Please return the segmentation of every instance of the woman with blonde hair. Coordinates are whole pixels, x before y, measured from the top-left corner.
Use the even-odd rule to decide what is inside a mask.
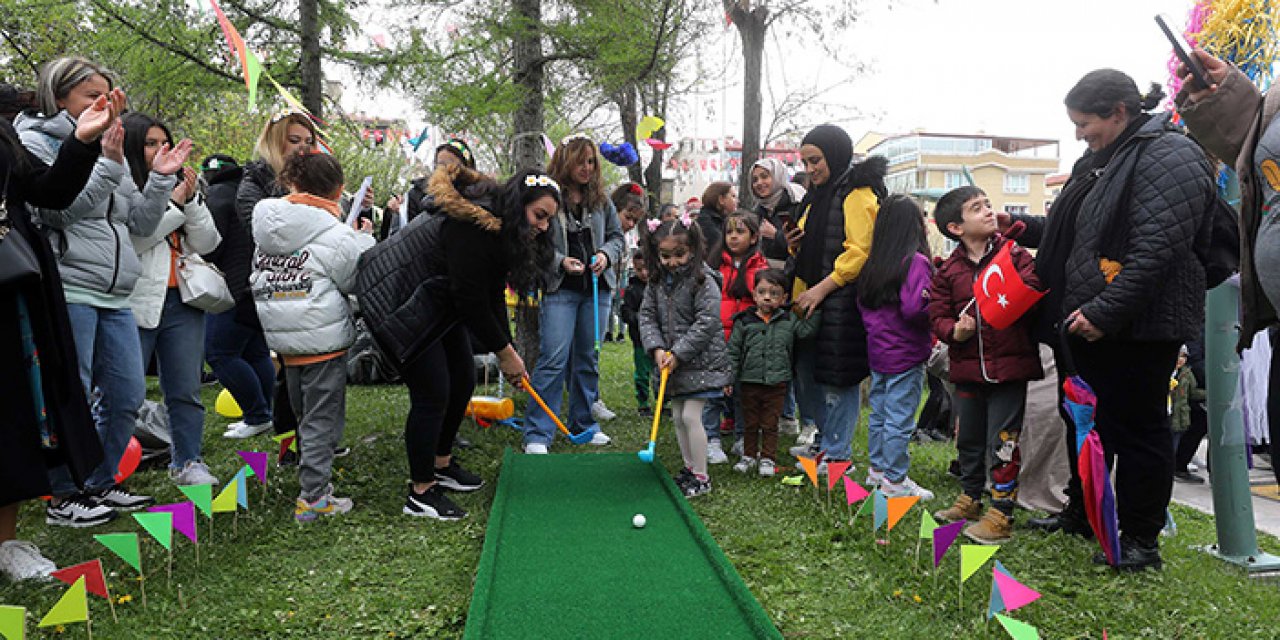
[[[561,186],[564,205],[550,221],[548,233],[554,248],[554,259],[544,266],[540,324],[540,356],[531,377],[533,386],[552,411],[558,411],[565,385],[569,387],[569,428],[578,432],[599,428],[591,407],[599,398],[599,372],[595,341],[600,329],[593,324],[609,317],[611,292],[619,286],[613,266],[623,258],[624,240],[616,207],[605,194],[599,154],[593,141],[581,135],[566,138],[553,154],[547,174]],[[556,428],[550,416],[536,407],[529,410],[524,439],[525,453],[546,454]],[[591,443],[604,446],[610,441],[607,435],[597,432]],[[593,274],[599,290],[593,293]]]

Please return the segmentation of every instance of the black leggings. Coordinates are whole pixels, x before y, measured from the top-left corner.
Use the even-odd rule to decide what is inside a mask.
[[[435,456],[450,456],[456,435],[475,386],[475,366],[468,332],[462,326],[455,326],[417,358],[403,367],[402,378],[409,390],[410,408],[405,427],[405,441],[411,480],[416,483],[429,483],[435,481]]]

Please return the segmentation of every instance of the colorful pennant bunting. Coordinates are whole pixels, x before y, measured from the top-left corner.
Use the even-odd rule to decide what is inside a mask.
[[[80,577],[72,586],[58,601],[39,623],[38,627],[42,628],[56,625],[80,622],[87,622],[89,618],[86,591],[86,584],[85,577]]]
[[[94,536],[95,540],[114,553],[135,570],[141,572],[142,570],[138,535],[134,533],[115,533],[111,534],[99,534]]]

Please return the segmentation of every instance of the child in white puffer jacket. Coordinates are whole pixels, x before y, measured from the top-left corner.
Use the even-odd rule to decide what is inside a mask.
[[[351,499],[334,497],[331,475],[335,446],[340,442],[345,423],[346,352],[355,339],[355,329],[347,296],[354,284],[360,255],[375,244],[370,221],[364,219],[359,232],[344,223],[338,203],[344,182],[340,164],[330,155],[312,154],[292,157],[279,178],[292,192],[282,199],[264,199],[255,206],[252,227],[256,248],[250,285],[268,346],[283,357],[290,399],[298,419],[297,435],[300,490],[294,518],[305,523],[323,515],[346,514],[352,507]]]

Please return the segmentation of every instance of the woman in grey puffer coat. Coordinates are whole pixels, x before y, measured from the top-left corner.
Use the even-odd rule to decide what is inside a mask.
[[[644,227],[643,246],[650,277],[639,313],[640,330],[645,351],[652,355],[659,368],[670,370],[666,390],[685,467],[675,480],[688,497],[706,494],[711,488],[707,470],[707,438],[702,423],[702,411],[708,399],[721,397],[723,388],[733,383],[720,317],[721,291],[714,272],[705,264],[703,239],[698,225],[685,213],[680,219]]]
[[[124,510],[138,509],[153,502],[149,497],[132,495],[115,482],[114,474],[135,426],[137,411],[145,395],[144,373],[138,332],[128,298],[142,270],[129,235],[149,236],[161,221],[176,180],[173,175],[183,166],[192,145],[187,139],[171,149],[165,144],[157,154],[144,191],[131,180],[123,158],[123,131],[115,126],[103,139],[103,157],[98,160],[90,179],[71,206],[63,210],[32,208],[34,220],[45,228],[58,261],[76,346],[80,377],[88,395],[96,387],[101,394],[96,419],[105,454],[103,462],[84,485],[92,499],[81,499],[65,469],[52,472],[51,481],[55,498],[46,511],[49,524],[84,526],[111,519],[103,507]],[[111,78],[99,65],[81,58],[61,58],[42,68],[37,99],[41,115],[21,114],[14,124],[25,147],[43,160],[52,163],[63,140],[74,130],[77,117],[97,98],[111,90]]]

